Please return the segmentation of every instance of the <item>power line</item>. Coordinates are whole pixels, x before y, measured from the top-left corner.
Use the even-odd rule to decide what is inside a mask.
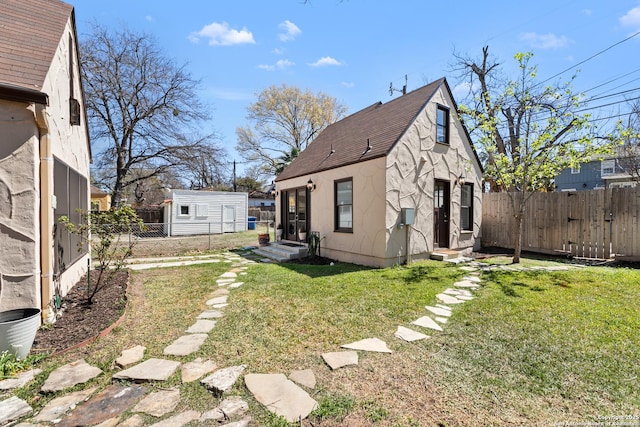
[[[587,62],[606,52],[623,43],[639,35],[640,35],[640,30],[634,34],[606,48],[584,60],[546,79],[538,84],[543,84],[550,80],[551,80]]]

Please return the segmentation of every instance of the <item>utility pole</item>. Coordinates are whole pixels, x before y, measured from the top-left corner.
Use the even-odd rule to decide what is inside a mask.
[[[233,164],[233,191],[236,192],[237,192],[236,174],[236,162],[234,159]]]

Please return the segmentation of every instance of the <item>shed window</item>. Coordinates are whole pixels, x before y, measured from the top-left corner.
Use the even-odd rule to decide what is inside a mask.
[[[180,205],[179,208],[179,214],[182,215],[189,215],[190,213],[189,205]]]
[[[207,217],[208,215],[208,205],[206,204],[200,204],[196,205],[196,216],[199,217]]]
[[[436,142],[445,144],[449,144],[449,109],[443,106],[438,105],[437,109],[436,120]]]
[[[571,167],[571,174],[580,174],[581,168],[581,167],[579,164],[576,166]]]
[[[353,228],[353,182],[352,178],[348,178],[348,179],[336,181],[334,185],[335,191],[335,230],[341,232],[352,232]]]
[[[461,186],[461,229],[464,231],[473,231],[473,184],[465,184]]]

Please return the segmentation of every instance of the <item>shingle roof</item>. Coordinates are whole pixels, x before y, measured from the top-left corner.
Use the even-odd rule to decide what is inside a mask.
[[[30,89],[41,89],[66,25],[73,11],[72,6],[57,0],[0,0],[0,82]]]
[[[438,89],[446,80],[442,78],[384,104],[378,102],[327,127],[304,151],[277,177],[277,181],[335,168],[387,155],[391,149]],[[365,153],[369,142],[371,149]]]

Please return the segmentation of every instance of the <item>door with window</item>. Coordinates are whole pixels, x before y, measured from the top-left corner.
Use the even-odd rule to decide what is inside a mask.
[[[434,248],[449,248],[450,201],[450,183],[447,181],[436,180],[434,187]]]
[[[287,240],[300,241],[300,232],[308,232],[309,208],[309,204],[308,191],[306,187],[295,188],[283,191],[284,195],[282,199],[284,205],[282,210],[283,214],[282,222],[283,224],[283,238]]]

